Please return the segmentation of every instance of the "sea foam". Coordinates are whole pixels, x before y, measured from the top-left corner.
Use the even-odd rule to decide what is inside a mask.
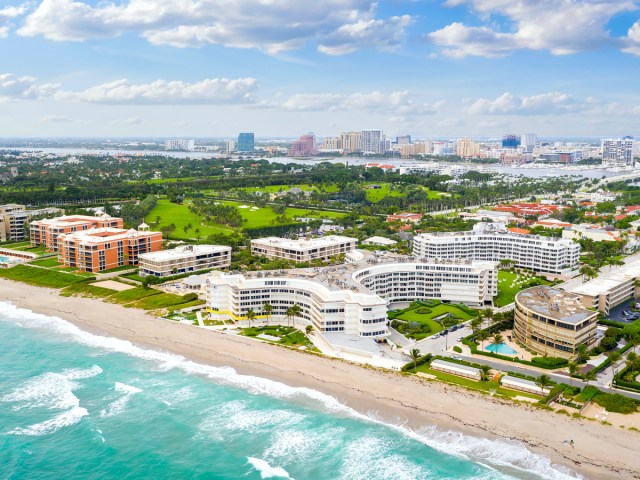
[[[551,480],[563,480],[581,478],[572,471],[553,465],[548,457],[531,452],[520,442],[505,440],[496,440],[474,437],[455,432],[443,431],[430,427],[417,432],[402,425],[389,424],[368,415],[364,415],[339,402],[336,398],[313,389],[294,387],[264,378],[238,374],[233,368],[208,366],[190,361],[179,355],[139,347],[129,341],[91,334],[60,318],[38,314],[26,309],[19,308],[7,302],[0,302],[0,319],[8,320],[25,328],[45,329],[88,346],[102,350],[123,353],[133,357],[153,361],[161,370],[179,369],[187,373],[202,376],[219,383],[242,388],[251,393],[262,394],[285,400],[295,400],[322,410],[328,413],[348,416],[362,420],[386,425],[400,433],[423,443],[435,449],[493,467],[505,467],[523,472],[534,473],[539,477]]]
[[[143,391],[138,388],[118,382],[115,382],[114,390],[117,392],[125,394],[114,401],[105,409],[101,410],[100,417],[112,417],[120,414],[124,412],[132,396]]]
[[[247,457],[248,461],[254,469],[260,473],[262,479],[273,478],[278,478],[293,479],[286,470],[280,467],[272,467],[269,463],[264,460],[252,457]]]

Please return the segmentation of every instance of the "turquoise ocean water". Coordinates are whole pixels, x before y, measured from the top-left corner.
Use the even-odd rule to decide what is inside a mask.
[[[121,340],[90,334],[59,318],[42,316],[0,301],[0,479],[221,479],[246,479],[285,478],[322,480],[433,479],[557,479],[576,478],[572,473],[551,465],[547,458],[531,453],[517,442],[470,437],[425,426],[419,431],[411,431],[401,426],[385,424],[355,412],[326,395],[313,390],[294,388],[261,378],[238,375],[233,369],[201,365],[171,354],[141,348]]]

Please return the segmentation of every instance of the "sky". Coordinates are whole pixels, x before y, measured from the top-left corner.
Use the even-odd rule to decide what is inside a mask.
[[[349,130],[382,129],[389,137],[406,133],[418,137],[498,137],[506,133],[536,133],[542,136],[640,136],[640,1],[614,0],[267,0],[0,0],[0,137],[118,136],[232,137],[241,131],[254,131],[258,137],[292,137],[308,132],[330,137]]]

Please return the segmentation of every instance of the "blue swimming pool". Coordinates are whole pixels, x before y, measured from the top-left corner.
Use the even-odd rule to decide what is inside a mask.
[[[495,353],[502,354],[506,354],[513,355],[519,353],[513,349],[509,346],[503,342],[497,345],[491,344],[485,347],[485,350]]]

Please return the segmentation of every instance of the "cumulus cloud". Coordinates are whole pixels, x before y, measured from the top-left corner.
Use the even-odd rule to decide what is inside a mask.
[[[33,100],[49,96],[60,86],[57,84],[45,84],[39,85],[36,78],[28,76],[17,76],[11,73],[0,74],[0,102],[20,100]]]
[[[9,22],[13,19],[22,15],[26,12],[26,6],[8,6],[0,9],[0,38],[6,38],[9,33]]]
[[[91,87],[83,91],[77,92],[61,91],[56,94],[56,98],[62,100],[73,100],[93,103],[116,104],[222,104],[251,103],[255,101],[253,94],[257,87],[257,81],[252,78],[229,79],[225,78],[214,78],[192,83],[177,81],[156,80],[150,83],[135,84],[123,79]]]
[[[433,103],[425,103],[417,101],[414,95],[407,91],[397,91],[387,94],[377,91],[367,93],[341,94],[330,93],[312,94],[294,94],[281,104],[282,109],[293,111],[329,111],[352,110],[363,110],[383,112],[390,112],[401,114],[428,115],[436,113],[441,110],[446,102],[440,101]]]
[[[345,53],[364,47],[389,48],[401,42],[409,18],[405,16],[386,19],[375,19],[376,3],[369,0],[324,0],[320,2],[306,2],[297,0],[125,0],[120,3],[99,3],[95,6],[84,0],[41,0],[38,6],[26,19],[18,34],[26,36],[42,36],[55,41],[79,41],[91,39],[116,37],[127,32],[137,33],[154,44],[178,47],[190,47],[215,44],[238,48],[254,48],[273,54],[302,47],[313,40],[328,53],[335,54]]]
[[[481,98],[473,102],[467,109],[467,113],[481,115],[491,114],[504,115],[517,115],[556,114],[570,113],[583,109],[590,103],[589,100],[582,104],[568,94],[560,92],[552,92],[529,96],[519,96],[507,92],[494,99],[487,99]]]
[[[625,48],[623,49],[625,52],[640,56],[640,19],[630,27],[626,41]]]
[[[494,27],[482,26],[468,26],[461,23],[453,23],[428,35],[429,39],[438,45],[444,47],[444,53],[454,57],[479,56],[492,57],[504,55],[513,50],[520,49],[547,50],[556,55],[570,54],[582,51],[595,49],[610,45],[621,45],[621,41],[610,36],[607,25],[613,16],[626,11],[633,11],[638,9],[636,2],[629,0],[522,0],[518,1],[502,0],[449,0],[446,5],[453,6],[465,5],[484,19],[495,20],[507,19],[507,31],[501,32]]]

